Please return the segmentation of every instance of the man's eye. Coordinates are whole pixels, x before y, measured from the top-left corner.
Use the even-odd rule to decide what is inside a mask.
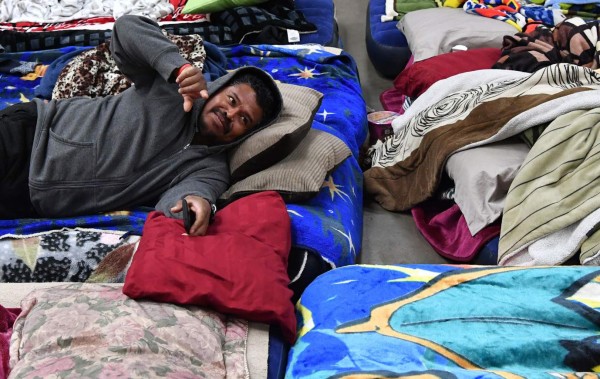
[[[232,96],[228,96],[228,98],[229,102],[233,105],[235,104],[235,100]]]
[[[243,118],[241,118],[244,125],[248,125],[249,121],[247,117],[243,116],[241,117]]]

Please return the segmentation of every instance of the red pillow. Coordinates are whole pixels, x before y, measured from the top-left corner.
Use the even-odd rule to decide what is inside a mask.
[[[186,236],[183,221],[170,218],[159,212],[151,212],[147,218],[139,245],[126,276],[122,293],[134,299],[147,299],[178,304],[207,306],[220,312],[254,321],[278,325],[284,338],[291,343],[295,341],[296,322],[293,304],[291,300],[293,293],[288,287],[287,261],[291,246],[291,224],[284,201],[276,191],[266,191],[247,196],[231,203],[217,213],[205,236],[195,237]]]
[[[495,48],[481,48],[463,51],[451,52],[432,57],[421,61],[415,62],[410,66],[406,67],[394,80],[394,87],[407,96],[413,99],[417,98],[433,84],[438,81],[460,73],[484,69],[489,69],[499,60],[501,53],[501,49]]]

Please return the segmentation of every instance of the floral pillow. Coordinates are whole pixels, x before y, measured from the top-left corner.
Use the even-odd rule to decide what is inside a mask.
[[[56,286],[50,289],[36,290],[25,297],[21,304],[22,311],[15,322],[10,347],[10,378],[115,377],[164,377],[181,378],[204,377],[210,378],[245,377],[249,375],[245,361],[245,353],[248,324],[244,320],[223,315],[200,307],[190,306],[184,307],[166,303],[132,300],[122,293],[121,285],[76,283]]]

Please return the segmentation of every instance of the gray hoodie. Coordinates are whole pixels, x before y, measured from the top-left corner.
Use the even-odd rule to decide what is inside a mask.
[[[196,100],[191,112],[183,112],[183,99],[171,77],[174,71],[188,62],[179,53],[177,47],[164,36],[156,23],[146,18],[135,16],[122,16],[115,22],[111,44],[111,51],[119,69],[133,81],[134,85],[119,95],[96,98],[83,97],[45,102],[37,100],[38,117],[30,168],[29,182],[32,204],[40,215],[47,217],[62,217],[125,209],[141,205],[153,205],[157,200],[156,209],[172,217],[182,217],[171,214],[170,209],[183,195],[198,195],[213,202],[229,187],[229,172],[225,151],[245,138],[248,134],[227,145],[209,146],[191,144],[200,115],[205,102],[201,99]],[[276,114],[280,114],[282,103],[281,96],[272,78],[265,72],[255,67],[243,67],[208,84],[209,96],[227,85],[237,73],[250,72],[265,77],[276,95]],[[265,120],[252,133],[268,125],[272,120]]]

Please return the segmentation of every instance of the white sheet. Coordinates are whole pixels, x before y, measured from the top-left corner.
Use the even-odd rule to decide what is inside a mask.
[[[111,16],[117,18],[126,14],[142,15],[156,20],[173,12],[174,8],[168,0],[1,0],[0,5],[0,22],[20,22],[25,21],[43,23],[62,22],[93,17]]]

